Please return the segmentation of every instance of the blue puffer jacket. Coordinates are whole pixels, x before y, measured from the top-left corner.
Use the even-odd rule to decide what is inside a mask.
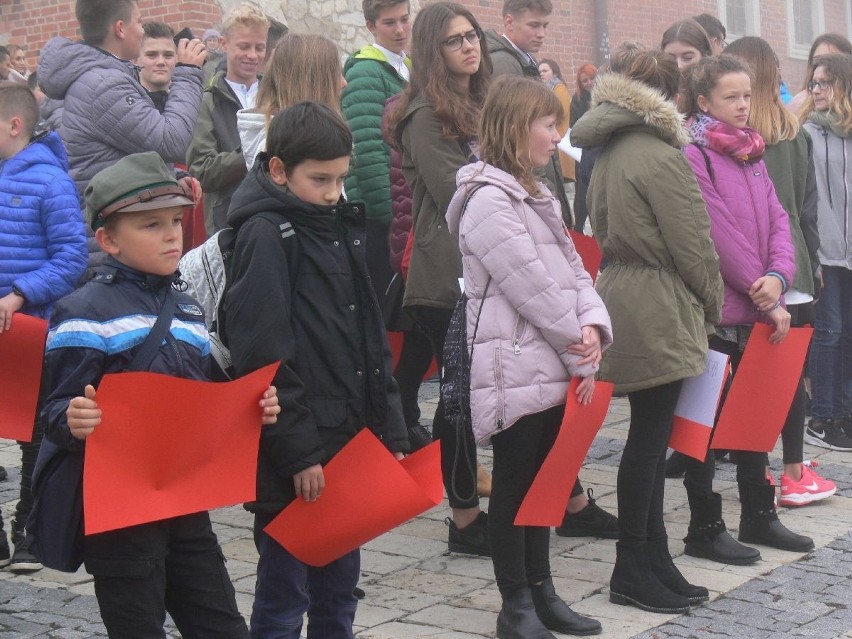
[[[86,267],[87,259],[85,231],[76,188],[69,176],[67,156],[59,135],[52,132],[37,138],[28,146],[0,166],[0,297],[6,296],[15,286],[27,300],[20,312],[39,317],[49,317],[54,302],[70,292]]]
[[[38,71],[39,82],[48,98],[65,101],[59,133],[69,149],[71,172],[81,194],[94,175],[126,155],[147,151],[157,151],[166,162],[183,162],[193,134],[202,94],[202,70],[188,65],[175,68],[172,87],[163,114],[159,112],[140,83],[135,66],[91,45],[54,37],[43,48]]]

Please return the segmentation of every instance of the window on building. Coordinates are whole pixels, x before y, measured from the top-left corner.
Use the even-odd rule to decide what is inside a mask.
[[[806,59],[813,40],[824,31],[824,0],[787,0],[787,25],[789,45],[789,55],[795,58]]]
[[[746,35],[760,35],[760,17],[759,2],[755,0],[719,0],[719,19],[725,26],[727,34],[727,41],[729,42]]]

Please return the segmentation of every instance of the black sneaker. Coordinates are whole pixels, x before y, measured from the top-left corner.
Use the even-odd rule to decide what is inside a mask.
[[[415,452],[433,442],[432,434],[427,427],[418,422],[414,425],[408,428],[408,431],[411,453]]]
[[[491,552],[487,526],[487,516],[486,512],[480,512],[475,520],[463,528],[459,528],[449,517],[444,520],[449,525],[448,546],[449,551],[487,557],[491,557]]]
[[[34,572],[42,569],[43,565],[38,560],[29,550],[27,542],[16,545],[10,561],[8,569],[13,572],[18,573],[25,573]]]
[[[0,481],[5,481],[8,477],[8,473],[5,467],[0,466]]]
[[[840,451],[852,451],[852,439],[844,431],[840,423],[830,418],[823,420],[813,418],[809,420],[804,433],[804,441],[813,445],[831,450]]]
[[[586,507],[574,514],[570,514],[566,511],[561,525],[555,529],[556,534],[563,537],[591,537],[607,539],[618,539],[619,531],[617,517],[598,507],[593,497],[593,490],[589,487],[587,494],[589,503]]]

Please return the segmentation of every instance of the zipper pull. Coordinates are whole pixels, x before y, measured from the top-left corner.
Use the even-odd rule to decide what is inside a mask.
[[[520,342],[520,338],[515,338],[513,342],[513,346],[514,352],[517,355],[521,354]]]

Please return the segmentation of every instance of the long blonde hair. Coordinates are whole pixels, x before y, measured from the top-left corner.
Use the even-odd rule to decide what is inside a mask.
[[[553,116],[559,121],[564,115],[563,108],[558,97],[542,82],[516,76],[506,75],[498,78],[489,89],[479,120],[480,158],[484,161],[512,175],[532,195],[539,195],[539,184],[528,161],[530,124],[539,118]]]
[[[778,59],[768,42],[758,37],[749,36],[738,39],[725,49],[725,54],[729,54],[744,60],[751,67],[753,76],[751,85],[752,91],[751,104],[748,124],[760,134],[769,146],[785,140],[794,140],[798,134],[800,126],[797,117],[783,105],[780,96],[780,84],[781,78],[778,66]]]
[[[300,34],[289,32],[278,43],[259,88],[256,110],[266,115],[268,125],[271,118],[282,109],[302,101],[312,101],[321,103],[340,113],[340,99],[342,70],[338,47],[334,42],[324,36],[312,34]]]

